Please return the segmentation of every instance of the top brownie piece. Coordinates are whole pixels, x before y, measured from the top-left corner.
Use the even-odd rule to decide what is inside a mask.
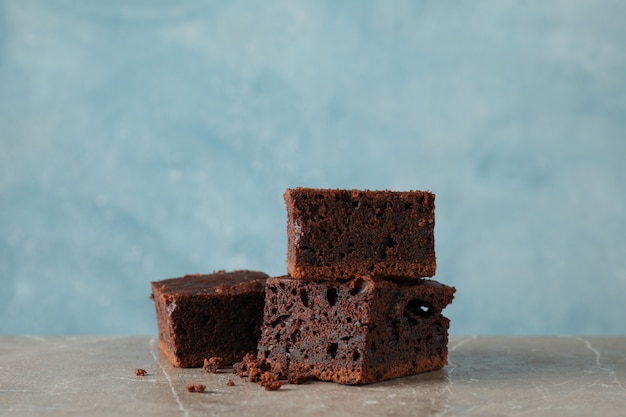
[[[434,244],[435,206],[435,195],[427,191],[382,191],[296,188],[286,190],[284,197],[288,213],[287,228],[288,236],[287,269],[290,276],[300,279],[345,279],[359,276],[417,278],[434,276],[436,271],[436,260]]]

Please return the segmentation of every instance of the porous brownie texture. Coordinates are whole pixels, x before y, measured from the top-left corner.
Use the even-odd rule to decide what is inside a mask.
[[[436,270],[436,259],[434,237],[435,215],[435,195],[428,191],[379,191],[300,188],[287,189],[284,195],[288,216],[287,221],[288,242],[287,259],[287,273],[294,278],[309,279],[320,277],[327,279],[343,279],[366,275],[384,277],[418,278],[435,276]]]
[[[266,284],[266,299],[261,338],[258,347],[258,358],[269,364],[272,372],[292,382],[304,381],[311,378],[345,384],[365,384],[439,369],[446,366],[449,320],[440,313],[453,300],[455,289],[432,280],[411,280],[356,278],[349,280],[326,280],[322,281],[300,280],[286,276],[269,279]]]
[[[263,316],[265,280],[269,277],[264,272],[239,270],[230,272],[220,271],[205,275],[198,274],[152,282],[152,298],[155,304],[159,336],[159,347],[162,352],[175,367],[203,367],[205,358],[220,357],[223,365],[230,365],[241,360],[247,353],[256,352]]]

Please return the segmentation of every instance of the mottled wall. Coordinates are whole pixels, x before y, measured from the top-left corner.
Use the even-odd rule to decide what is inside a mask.
[[[446,310],[455,334],[626,334],[626,248],[626,1],[314,1],[220,2],[0,0],[0,333],[73,334],[157,334],[153,308],[148,298],[150,280],[218,269],[256,268],[274,275],[285,274],[286,214],[281,195],[286,187],[300,186],[384,189],[429,189],[437,194],[436,244],[439,268],[436,279],[458,287],[456,302]]]

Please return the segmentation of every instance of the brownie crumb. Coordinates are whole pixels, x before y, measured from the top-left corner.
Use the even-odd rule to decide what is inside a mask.
[[[235,363],[233,373],[242,378],[247,378],[249,382],[255,382],[262,386],[269,391],[274,391],[280,389],[284,383],[277,374],[270,372],[271,368],[269,364],[265,359],[261,359],[252,354],[248,354],[243,358],[243,362]]]
[[[212,357],[208,359],[205,358],[204,361],[203,370],[208,373],[217,373],[220,368],[221,370],[223,362],[223,358],[219,357]]]
[[[147,375],[147,371],[143,369],[139,368],[136,368],[135,371],[134,370],[136,376],[143,376]]]
[[[233,369],[233,373],[237,375],[242,378],[247,378],[251,382],[259,382],[264,372],[270,371],[270,365],[266,361],[262,359],[258,359],[255,355],[249,353],[244,356],[243,361],[238,363],[234,364]]]
[[[268,391],[273,391],[277,390],[281,388],[284,382],[279,381],[278,376],[268,371],[266,371],[261,374],[258,384],[264,387]]]
[[[240,362],[236,362],[233,366],[233,374],[237,375],[242,378],[247,377],[248,375],[248,367],[250,363],[254,360],[254,356],[251,354],[246,354]]]
[[[283,386],[283,382],[279,381],[274,381],[264,384],[263,387],[264,387],[266,391],[275,391],[279,389]]]
[[[189,392],[202,393],[205,391],[206,387],[205,385],[201,384],[190,384],[186,386],[186,390]]]
[[[235,386],[235,384],[233,380],[231,379],[229,379],[226,385],[229,386]]]
[[[268,371],[266,371],[261,375],[259,383],[261,385],[276,381],[278,380],[278,377],[274,374]]]

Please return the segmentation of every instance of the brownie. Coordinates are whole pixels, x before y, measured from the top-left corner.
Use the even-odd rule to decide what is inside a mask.
[[[446,365],[449,320],[440,313],[454,298],[455,289],[432,280],[374,279],[367,277],[344,280],[300,280],[286,276],[267,279],[266,298],[261,338],[258,347],[258,359],[267,363],[273,373],[292,382],[304,381],[310,378],[346,384],[365,384],[439,369]]]
[[[206,358],[221,357],[224,365],[230,365],[241,360],[246,353],[256,352],[263,316],[265,280],[269,277],[264,272],[239,270],[230,272],[220,271],[205,275],[198,274],[152,282],[152,298],[155,304],[159,335],[159,346],[162,352],[175,367],[202,367]]]
[[[186,386],[186,390],[191,393],[201,393],[205,392],[206,388],[206,385],[202,384],[189,384],[187,385]]]
[[[318,276],[327,279],[337,279],[352,278],[366,274],[380,277],[391,276],[409,278],[432,277],[436,271],[436,260],[434,243],[435,207],[435,195],[427,191],[382,191],[297,188],[285,190],[284,198],[288,213],[287,226],[288,238],[287,273],[294,278],[305,279]]]

